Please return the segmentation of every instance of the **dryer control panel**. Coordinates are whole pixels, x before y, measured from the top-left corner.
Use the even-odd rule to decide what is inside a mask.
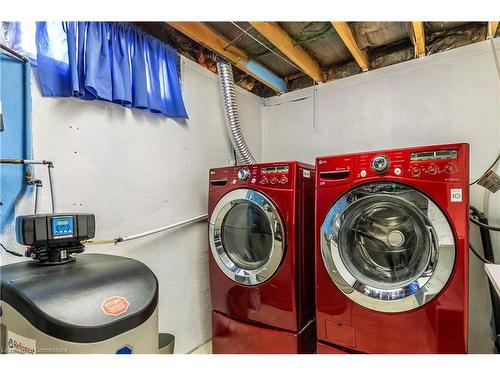
[[[295,179],[295,170],[298,166],[294,163],[282,162],[284,163],[266,163],[260,164],[218,168],[211,169],[209,178],[210,180],[210,189],[219,186],[249,187],[254,186],[266,187],[280,189],[290,189],[294,187]]]
[[[327,186],[380,177],[400,178],[441,182],[467,182],[469,178],[467,164],[468,144],[450,144],[448,145],[432,146],[369,152],[317,158],[316,162],[317,172],[317,186]]]

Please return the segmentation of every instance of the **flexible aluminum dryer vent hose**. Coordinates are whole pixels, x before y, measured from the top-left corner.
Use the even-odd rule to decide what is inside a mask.
[[[255,164],[256,162],[249,148],[246,143],[241,131],[239,120],[237,104],[234,84],[232,67],[230,63],[217,57],[217,68],[225,116],[227,132],[233,147],[241,164]]]

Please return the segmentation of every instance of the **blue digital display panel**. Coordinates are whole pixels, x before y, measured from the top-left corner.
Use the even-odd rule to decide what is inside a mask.
[[[74,228],[73,217],[69,216],[64,217],[56,217],[52,218],[52,237],[73,236],[74,234]]]

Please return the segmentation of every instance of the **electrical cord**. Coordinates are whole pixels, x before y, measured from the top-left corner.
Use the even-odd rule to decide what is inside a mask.
[[[486,259],[482,256],[469,244],[469,247],[472,252],[473,252],[476,257],[484,263],[489,264],[496,264]]]
[[[469,215],[469,220],[480,227],[487,228],[485,229],[491,230],[500,231],[500,228],[484,224],[476,219],[471,215]],[[469,247],[470,249],[477,258],[481,261],[486,264],[497,264],[495,263],[490,261],[485,258],[478,253],[476,249],[469,243]],[[474,215],[477,215],[477,209],[473,208],[473,207],[471,208],[474,213]]]
[[[500,227],[497,227],[489,225],[482,223],[476,219],[471,216],[469,216],[469,219],[470,221],[478,226],[488,229],[488,230],[500,232]]]
[[[25,255],[21,255],[23,254],[7,249],[1,242],[0,245],[7,253],[17,257],[22,257]]]

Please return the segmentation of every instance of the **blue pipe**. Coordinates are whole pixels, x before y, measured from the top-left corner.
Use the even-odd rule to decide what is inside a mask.
[[[267,82],[281,93],[286,92],[287,84],[282,78],[278,76],[255,60],[250,60],[244,65],[247,70],[263,80],[263,81]]]

